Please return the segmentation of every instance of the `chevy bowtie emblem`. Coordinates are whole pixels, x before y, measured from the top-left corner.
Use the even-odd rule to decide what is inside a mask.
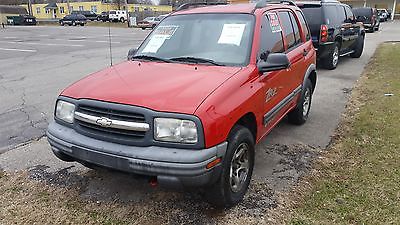
[[[96,123],[103,127],[110,127],[112,123],[112,120],[109,119],[105,117],[102,117],[96,121]]]

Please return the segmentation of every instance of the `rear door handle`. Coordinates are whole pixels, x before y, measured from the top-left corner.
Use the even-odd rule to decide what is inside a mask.
[[[305,49],[303,49],[303,55],[304,57],[308,55],[309,51]]]

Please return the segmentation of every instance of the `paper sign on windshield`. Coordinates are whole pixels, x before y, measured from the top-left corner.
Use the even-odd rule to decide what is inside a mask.
[[[170,38],[170,36],[166,35],[161,35],[155,34],[157,35],[153,35],[150,40],[147,44],[145,48],[144,48],[142,52],[147,53],[156,53],[163,44],[164,43],[166,39]]]
[[[246,24],[224,24],[220,37],[218,41],[219,44],[233,44],[239,46],[242,39],[242,38]]]
[[[166,35],[168,40],[169,39],[171,38],[169,37],[172,37],[177,29],[178,29],[178,26],[171,25],[169,26],[162,26],[158,27],[156,31],[155,32],[156,35]]]
[[[276,13],[269,13],[267,14],[268,16],[271,28],[273,33],[280,32],[282,31],[282,29],[280,25],[278,17]]]

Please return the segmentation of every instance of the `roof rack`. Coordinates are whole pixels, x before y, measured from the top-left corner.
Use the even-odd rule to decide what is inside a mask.
[[[256,9],[261,8],[263,8],[267,6],[267,4],[286,4],[290,5],[295,6],[297,5],[292,1],[290,0],[261,0],[257,2],[255,7]]]
[[[202,7],[206,6],[219,5],[227,5],[227,3],[219,2],[200,2],[196,3],[185,3],[179,6],[175,11],[179,11],[188,9]]]

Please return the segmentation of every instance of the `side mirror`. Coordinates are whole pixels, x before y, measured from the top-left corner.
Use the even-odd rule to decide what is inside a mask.
[[[270,53],[265,61],[263,60],[259,61],[257,66],[260,73],[263,73],[272,71],[276,71],[285,69],[289,68],[290,64],[288,57],[283,53]]]
[[[136,53],[138,49],[137,48],[133,48],[128,51],[127,60],[132,60],[132,58]]]

